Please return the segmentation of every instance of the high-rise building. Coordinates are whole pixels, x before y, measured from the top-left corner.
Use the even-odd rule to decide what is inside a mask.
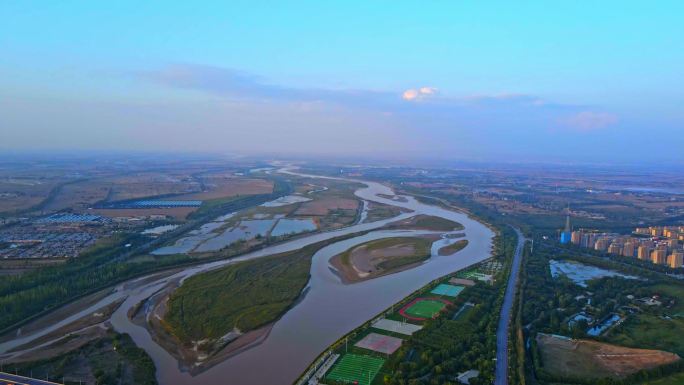
[[[651,259],[654,264],[666,264],[667,262],[667,251],[662,249],[657,249],[651,252]]]
[[[561,232],[560,241],[561,244],[566,244],[570,242],[571,240],[571,230],[570,219],[569,210],[568,208],[568,213],[566,217],[566,222],[564,230]]]
[[[622,251],[623,248],[621,244],[614,242],[610,244],[610,245],[608,248],[608,253],[612,254],[619,255],[623,252]]]
[[[622,253],[623,256],[628,257],[634,257],[634,253],[635,249],[634,243],[630,242],[626,242],[623,246]]]
[[[594,248],[595,250],[600,251],[607,251],[608,248],[610,243],[610,239],[606,238],[599,238],[596,242]]]
[[[645,227],[641,227],[643,228],[637,228],[635,229],[635,233],[645,235],[650,235],[650,229]]]
[[[583,234],[582,231],[572,231],[571,236],[571,242],[576,245],[580,245],[581,243]]]
[[[675,252],[674,252],[668,256],[668,265],[672,268],[679,268],[683,266],[684,264],[684,252],[679,251]]]
[[[637,254],[637,258],[641,260],[649,260],[650,258],[650,249],[648,246],[642,245],[638,247]]]
[[[677,249],[679,244],[677,239],[668,239],[666,242],[669,250],[672,251]]]
[[[580,246],[583,247],[589,247],[589,240],[590,234],[586,233],[582,234]]]

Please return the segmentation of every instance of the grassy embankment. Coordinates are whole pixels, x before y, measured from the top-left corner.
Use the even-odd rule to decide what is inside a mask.
[[[509,263],[515,249],[516,239],[515,234],[508,228],[503,228],[500,234],[494,239],[493,257],[504,264],[505,268],[496,272],[494,284],[479,282],[474,287],[466,287],[456,298],[442,297],[453,302],[436,319],[419,322],[424,328],[410,337],[379,329],[373,328],[370,320],[341,338],[333,344],[315,361],[319,364],[328,352],[361,354],[386,360],[378,375],[372,381],[373,385],[393,385],[419,383],[452,383],[455,376],[468,369],[476,369],[480,371],[479,378],[471,380],[471,384],[489,384],[493,382],[494,358],[496,350],[496,330],[498,319],[498,310],[501,304],[507,276],[509,271]],[[423,296],[436,297],[431,291],[441,283],[447,283],[450,277],[466,277],[469,271],[486,271],[483,263],[461,271],[450,273],[429,283],[391,307],[380,313],[383,317],[397,321],[406,321],[396,311],[413,299]],[[354,346],[354,344],[371,332],[387,335],[404,339],[402,346],[390,356]],[[323,383],[338,385],[327,377]]]
[[[197,275],[186,280],[181,287],[174,292],[169,300],[169,306],[164,322],[171,333],[184,343],[205,339],[217,339],[236,328],[243,332],[255,329],[274,321],[288,309],[296,300],[308,281],[312,256],[323,247],[336,242],[363,234],[357,233],[334,238],[309,245],[297,250],[234,264],[217,270]]]
[[[385,273],[398,269],[408,265],[421,262],[429,258],[432,241],[426,238],[414,237],[394,237],[392,238],[387,238],[370,241],[353,247],[349,249],[340,255],[340,259],[342,264],[349,267],[353,265],[352,258],[352,254],[361,248],[367,253],[381,252],[385,251],[389,257],[378,263],[376,267]],[[391,248],[408,248],[412,249],[410,254],[406,255],[391,257]]]
[[[446,256],[451,255],[461,250],[467,246],[468,244],[468,240],[460,240],[448,245],[443,247],[439,249],[438,254],[441,256]]]
[[[439,217],[426,215],[421,214],[401,221],[394,222],[389,224],[389,228],[405,228],[438,231],[453,231],[462,230],[464,227],[460,223]]]
[[[5,371],[45,379],[48,375],[52,380],[64,378],[67,385],[85,383],[132,385],[156,385],[155,367],[152,360],[143,349],[137,347],[129,335],[109,331],[104,337],[91,342],[79,348],[53,358],[42,360],[17,364],[5,364]],[[80,377],[73,373],[83,373]]]
[[[397,206],[393,206],[374,202],[370,202],[368,208],[366,220],[368,223],[386,219],[394,217],[408,211]]]

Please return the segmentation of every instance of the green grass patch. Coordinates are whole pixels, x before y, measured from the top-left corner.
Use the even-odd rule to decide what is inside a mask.
[[[370,385],[375,377],[382,367],[385,361],[381,358],[374,357],[366,355],[346,354],[334,365],[331,371],[327,375],[325,380],[328,380],[351,383],[357,383],[360,385]]]
[[[288,308],[299,295],[308,280],[312,255],[318,249],[310,247],[295,251],[231,265],[221,269],[191,277],[171,296],[165,321],[175,335],[183,341],[197,340],[205,338],[216,339],[226,334],[234,328],[244,331],[252,330],[273,321]]]
[[[667,320],[654,315],[644,314],[639,314],[630,317],[621,325],[612,332],[608,334],[608,341],[615,344],[631,347],[640,348],[657,349],[675,353],[684,357],[684,320],[678,318]]]
[[[644,385],[679,385],[684,384],[684,373],[677,373],[677,374],[667,377],[655,380],[651,380],[641,383]]]
[[[451,255],[461,250],[467,246],[468,244],[468,240],[463,239],[455,242],[449,245],[443,247],[439,249],[438,254],[441,256],[446,256]]]
[[[296,301],[309,279],[311,259],[315,252],[332,243],[360,235],[358,232],[309,245],[297,250],[237,263],[212,271],[196,275],[186,280],[170,297],[164,322],[171,332],[183,342],[205,339],[216,339],[237,328],[243,332],[255,329],[274,321],[281,315]]]
[[[407,308],[405,312],[410,315],[423,318],[432,318],[436,314],[440,312],[446,305],[446,304],[440,301],[427,299],[422,299],[424,300],[420,300],[408,308]]]
[[[416,217],[415,223],[416,227],[439,231],[450,231],[463,228],[461,224],[444,218],[433,216],[420,215]]]

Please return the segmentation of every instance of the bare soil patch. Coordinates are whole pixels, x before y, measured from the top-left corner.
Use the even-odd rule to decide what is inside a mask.
[[[205,200],[216,199],[239,195],[245,195],[268,194],[272,193],[274,185],[272,181],[261,179],[233,178],[223,178],[218,180],[214,179],[208,185],[207,191],[180,196],[176,199]]]
[[[318,199],[308,202],[302,203],[301,205],[295,213],[295,215],[322,216],[327,215],[329,211],[336,210],[350,210],[354,211],[358,209],[359,205],[359,201],[354,199],[330,197]]]
[[[630,348],[587,340],[565,339],[550,335],[538,334],[537,339],[542,355],[543,368],[552,373],[568,376],[576,377],[580,376],[588,378],[614,377],[621,378],[643,369],[648,369],[677,361],[681,358],[676,354],[659,350],[641,349]]]

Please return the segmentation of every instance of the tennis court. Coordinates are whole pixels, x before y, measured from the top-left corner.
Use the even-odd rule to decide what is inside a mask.
[[[441,284],[431,291],[432,294],[441,295],[452,297],[457,297],[464,288],[464,286],[458,286],[446,284]]]
[[[403,341],[402,339],[390,336],[380,334],[376,333],[370,333],[361,340],[357,342],[354,346],[366,349],[385,354],[391,354],[395,352],[401,345]]]
[[[417,298],[402,308],[399,312],[401,315],[409,319],[421,321],[430,318],[435,318],[450,302],[440,298]]]
[[[325,379],[350,383],[356,383],[360,385],[370,385],[373,380],[383,365],[385,361],[384,359],[365,355],[345,354],[335,365]]]
[[[401,322],[383,318],[376,321],[372,324],[372,327],[383,330],[406,335],[411,335],[418,330],[422,329],[422,326],[404,322]]]

